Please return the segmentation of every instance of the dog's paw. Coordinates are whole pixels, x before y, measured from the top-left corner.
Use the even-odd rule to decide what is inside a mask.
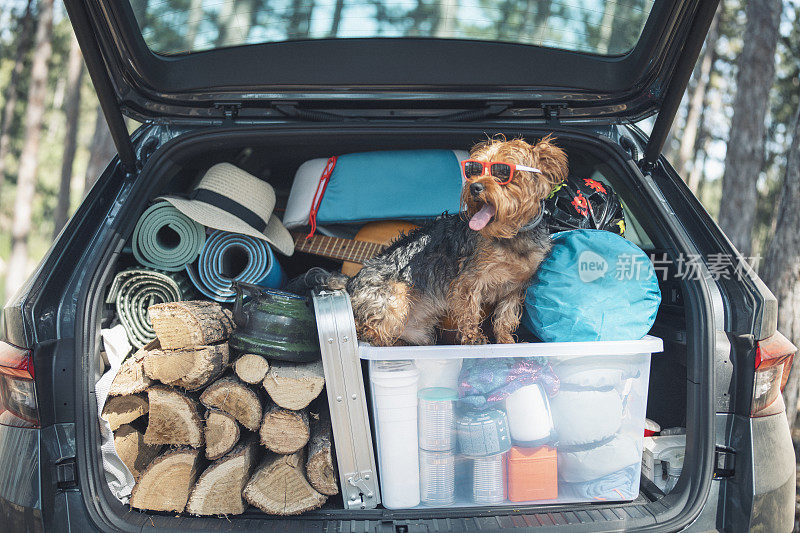
[[[462,335],[462,344],[467,345],[481,345],[488,344],[488,338],[480,331],[476,332],[466,333]]]
[[[516,343],[516,341],[513,336],[514,335],[508,334],[496,334],[496,342],[499,344],[512,344]]]

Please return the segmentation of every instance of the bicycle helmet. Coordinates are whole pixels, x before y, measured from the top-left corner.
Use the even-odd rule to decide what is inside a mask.
[[[544,203],[544,217],[547,222],[551,233],[577,229],[592,229],[605,230],[624,237],[625,230],[624,211],[616,194],[608,184],[589,178],[568,177],[565,181],[555,187]]]

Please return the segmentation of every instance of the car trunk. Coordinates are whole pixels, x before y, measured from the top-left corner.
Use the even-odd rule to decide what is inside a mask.
[[[93,279],[85,309],[85,337],[77,342],[86,355],[81,372],[83,383],[78,441],[80,460],[86,460],[86,503],[105,521],[123,530],[211,530],[243,527],[290,531],[306,528],[365,531],[385,527],[398,531],[462,529],[466,527],[503,528],[564,525],[574,531],[645,527],[657,520],[676,517],[704,498],[701,479],[706,478],[710,452],[703,431],[711,422],[711,409],[701,388],[687,377],[687,369],[707,367],[710,331],[702,298],[702,281],[677,279],[671,270],[660,282],[663,300],[651,334],[664,339],[664,352],[652,357],[647,408],[647,415],[665,427],[686,426],[688,435],[685,465],[678,487],[667,497],[643,478],[639,497],[630,503],[435,509],[345,511],[340,496],[330,498],[324,508],[289,519],[266,515],[252,507],[242,515],[220,518],[177,517],[166,513],[135,513],[112,496],[104,478],[94,394],[95,379],[103,370],[99,347],[99,330],[109,324],[102,304],[119,263],[131,260],[123,249],[148,201],[165,192],[187,191],[204,170],[217,162],[229,161],[269,181],[277,191],[279,209],[285,205],[296,167],[310,159],[360,151],[431,148],[464,149],[495,131],[534,139],[554,131],[513,126],[475,124],[447,126],[391,125],[392,127],[324,125],[220,128],[190,131],[159,147],[158,127],[136,141],[140,152],[150,154],[138,176],[118,199],[124,203],[120,215],[109,220],[115,234],[97,253],[104,258]],[[598,172],[613,186],[625,205],[630,237],[650,255],[673,257],[692,251],[680,247],[685,242],[664,214],[659,201],[627,152],[616,142],[621,130],[613,126],[601,130],[577,129],[555,131],[559,144],[568,151],[571,175],[588,176]],[[334,268],[336,264],[301,254],[280,259],[288,277],[300,274],[315,263]]]

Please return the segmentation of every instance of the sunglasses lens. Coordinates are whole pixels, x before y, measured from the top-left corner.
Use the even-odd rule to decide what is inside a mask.
[[[511,169],[510,165],[503,163],[494,163],[491,168],[491,172],[498,182],[507,182],[511,177]]]
[[[464,173],[467,178],[480,177],[483,173],[483,166],[480,162],[474,161],[466,161],[464,164]]]

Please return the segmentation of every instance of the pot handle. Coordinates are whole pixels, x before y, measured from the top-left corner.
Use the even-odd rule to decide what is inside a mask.
[[[250,315],[243,309],[243,304],[244,296],[258,297],[264,294],[262,290],[259,286],[239,281],[232,281],[232,287],[236,294],[235,297],[233,313],[234,321],[238,328],[246,327]]]

